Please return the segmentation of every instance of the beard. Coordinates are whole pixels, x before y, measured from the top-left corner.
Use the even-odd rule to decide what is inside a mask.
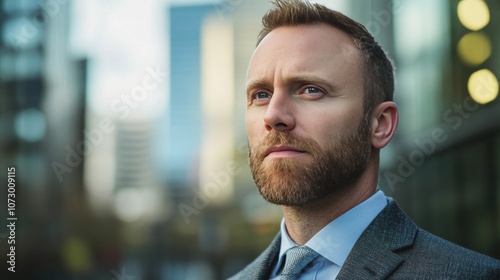
[[[359,123],[358,128],[353,130],[346,135],[341,135],[337,138],[333,139],[329,145],[323,149],[315,140],[304,137],[294,136],[287,132],[280,132],[273,130],[256,146],[249,149],[250,166],[254,180],[260,193],[265,200],[274,204],[289,206],[303,206],[319,200],[333,194],[340,194],[350,189],[360,178],[367,166],[371,151],[370,123],[364,118]],[[294,147],[308,154],[307,158],[291,158],[265,159],[265,149],[275,145],[285,145]]]

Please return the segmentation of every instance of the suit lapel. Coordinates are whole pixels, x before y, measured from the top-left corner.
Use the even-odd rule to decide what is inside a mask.
[[[337,279],[385,279],[403,262],[404,258],[395,252],[412,245],[418,229],[415,225],[398,206],[394,200],[388,197],[388,205],[384,209],[372,222],[363,233],[357,241],[338,275]]]
[[[260,280],[269,279],[271,273],[274,266],[277,261],[278,256],[280,248],[281,240],[281,235],[279,232],[267,249],[256,259],[237,275],[232,279],[245,279]]]
[[[355,244],[336,278],[341,280],[360,279],[386,279],[404,260],[403,256],[398,254],[403,249],[412,246],[418,230],[417,226],[408,217],[398,206],[394,200],[388,197],[388,204],[366,229]],[[268,248],[256,259],[238,274],[230,279],[246,279],[259,280],[268,279],[275,264],[279,253],[281,236],[279,232]]]

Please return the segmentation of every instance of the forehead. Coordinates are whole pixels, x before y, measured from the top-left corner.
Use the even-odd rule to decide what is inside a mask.
[[[361,66],[360,51],[355,45],[353,39],[348,35],[342,31],[334,27],[324,24],[286,26],[277,28],[271,31],[260,43],[255,50],[249,65],[247,76],[247,82],[255,79],[259,80],[275,76],[277,74],[281,75],[302,73],[310,75],[319,74],[325,76],[329,75],[338,76],[330,78],[340,78],[347,75],[355,74],[360,75],[361,71]]]

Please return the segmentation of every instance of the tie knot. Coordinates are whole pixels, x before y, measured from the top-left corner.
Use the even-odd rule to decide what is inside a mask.
[[[284,268],[282,274],[282,280],[287,280],[296,279],[302,269],[306,266],[319,255],[318,253],[308,247],[304,246],[297,246],[286,251],[285,256],[286,256]]]

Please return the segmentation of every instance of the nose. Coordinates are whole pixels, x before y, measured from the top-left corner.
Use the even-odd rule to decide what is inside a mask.
[[[267,131],[275,130],[278,131],[283,132],[292,130],[296,125],[294,113],[293,102],[290,97],[286,92],[282,91],[275,91],[272,96],[265,113],[264,118],[265,127]]]

